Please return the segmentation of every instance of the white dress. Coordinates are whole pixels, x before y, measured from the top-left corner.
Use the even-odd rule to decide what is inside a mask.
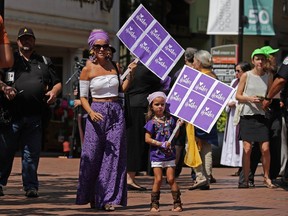
[[[233,120],[235,112],[236,107],[229,108],[227,105],[226,109],[227,115],[227,119],[224,133],[222,149],[220,164],[222,165],[234,167],[242,167],[242,166],[243,144],[241,140],[237,141],[237,133],[236,131],[237,127],[233,125]],[[230,85],[236,89],[238,85],[238,79],[233,79]],[[237,103],[237,101],[235,97],[236,95],[236,90],[228,103],[233,102],[233,101]]]

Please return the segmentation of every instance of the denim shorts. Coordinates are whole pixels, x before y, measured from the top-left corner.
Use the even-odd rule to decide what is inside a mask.
[[[165,161],[159,162],[151,161],[151,167],[153,168],[158,167],[165,168],[169,167],[173,167],[177,166],[175,164],[175,160],[171,160],[169,161]]]

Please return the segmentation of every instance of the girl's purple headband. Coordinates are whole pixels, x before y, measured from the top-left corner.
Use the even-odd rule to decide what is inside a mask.
[[[167,98],[164,92],[158,91],[156,92],[155,92],[151,94],[150,93],[148,97],[147,98],[147,99],[149,103],[149,105],[152,103],[155,98],[160,97],[164,98],[166,102],[166,100]]]
[[[97,30],[93,30],[90,34],[89,38],[88,39],[89,50],[91,50],[92,49],[95,42],[95,41],[99,40],[102,40],[106,41],[107,44],[109,44],[109,38],[108,33],[103,30],[99,30],[101,29]]]

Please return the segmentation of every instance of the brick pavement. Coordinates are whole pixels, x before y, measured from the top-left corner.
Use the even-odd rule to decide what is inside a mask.
[[[63,159],[55,157],[42,157],[39,165],[40,193],[40,197],[35,199],[29,199],[25,197],[21,186],[20,163],[20,158],[16,156],[13,169],[8,185],[5,189],[5,196],[0,198],[0,215],[57,215],[77,216],[78,215],[215,215],[219,216],[228,215],[259,215],[263,216],[268,215],[288,215],[288,188],[283,186],[273,190],[264,187],[262,183],[263,179],[261,175],[262,168],[258,167],[255,179],[256,188],[252,189],[237,189],[237,177],[229,176],[237,169],[221,167],[214,168],[213,173],[218,182],[211,185],[211,189],[207,191],[202,191],[198,190],[192,191],[187,190],[190,183],[190,169],[185,167],[181,175],[177,180],[181,188],[184,211],[180,213],[175,213],[168,210],[172,207],[172,201],[169,186],[164,182],[162,187],[160,203],[161,203],[160,212],[156,214],[149,213],[150,191],[144,192],[128,192],[128,207],[125,208],[117,207],[115,212],[109,213],[102,211],[89,209],[89,205],[78,206],[74,204],[78,174],[79,164],[79,159]],[[140,183],[151,190],[153,177],[149,176],[139,176],[137,178]]]

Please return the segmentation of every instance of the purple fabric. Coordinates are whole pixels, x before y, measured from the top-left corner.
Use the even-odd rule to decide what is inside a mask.
[[[79,181],[77,190],[76,203],[80,205],[91,203],[95,203],[96,208],[100,208],[107,204],[127,206],[126,162],[127,164],[125,126],[124,114],[121,104],[118,102],[112,102],[98,103],[94,102],[90,105],[92,109],[102,114],[104,118],[103,121],[92,122],[90,118],[87,119],[84,141],[82,149],[80,164]]]
[[[108,45],[109,43],[109,38],[108,33],[103,30],[99,29],[97,30],[93,30],[90,34],[90,35],[88,39],[89,49],[90,50],[92,49],[95,42],[95,41],[100,40],[105,40]]]
[[[172,116],[165,120],[165,123],[160,123],[158,122],[154,119],[148,121],[144,127],[147,131],[151,134],[152,138],[160,142],[164,142],[168,140],[172,133],[174,128],[175,128],[176,124],[176,123]],[[175,157],[176,153],[175,146],[171,144],[171,149],[169,148],[165,148],[154,146],[151,145],[150,150],[150,160],[156,162],[175,160],[176,156]]]

